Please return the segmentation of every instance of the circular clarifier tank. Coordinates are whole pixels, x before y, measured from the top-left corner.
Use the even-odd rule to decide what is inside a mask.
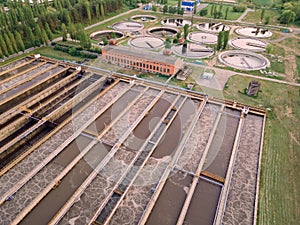
[[[221,32],[222,31],[226,31],[230,30],[230,27],[227,25],[223,23],[217,23],[211,22],[213,23],[201,23],[197,25],[197,29],[208,32],[217,33]]]
[[[190,34],[189,32],[188,38],[187,36],[188,40],[189,40],[196,43],[205,44],[213,44],[217,43],[217,35],[209,33],[197,32],[191,32]]]
[[[241,28],[237,28],[235,31],[237,34],[248,37],[261,38],[268,38],[272,36],[272,32],[265,28],[255,27],[243,27]]]
[[[148,36],[143,36],[135,38],[129,40],[128,44],[134,47],[148,49],[156,49],[160,48],[164,46],[164,40],[160,38]]]
[[[124,37],[124,34],[122,32],[113,30],[102,30],[104,31],[99,31],[95,32],[90,35],[90,38],[97,41],[102,41],[105,36],[108,40],[111,39],[120,39]]]
[[[125,32],[130,32],[139,31],[143,29],[144,27],[144,25],[140,23],[136,22],[119,22],[112,25],[112,27],[113,29]]]
[[[205,58],[209,57],[214,54],[214,50],[211,48],[207,46],[199,44],[193,43],[183,43],[173,46],[172,49],[173,53],[179,56],[189,58]]]
[[[133,16],[130,18],[132,21],[143,22],[151,22],[156,20],[157,18],[156,16],[148,15],[137,15]]]
[[[229,42],[229,44],[233,47],[237,49],[245,50],[257,52],[261,52],[265,51],[265,50],[267,43],[261,40],[252,38],[246,38],[236,37],[238,38],[231,39]]]
[[[191,25],[191,21],[179,18],[170,18],[166,19],[163,19],[161,22],[162,25],[170,26],[175,27],[182,27],[187,24],[190,25]]]
[[[160,37],[175,36],[179,31],[177,29],[169,27],[152,27],[154,28],[150,28],[148,31],[149,34],[154,35]]]
[[[265,69],[265,68],[270,66],[270,63],[268,59],[261,55],[256,53],[237,50],[234,50],[230,51],[226,51],[219,54],[219,60],[224,64],[231,67],[242,70],[256,70]]]

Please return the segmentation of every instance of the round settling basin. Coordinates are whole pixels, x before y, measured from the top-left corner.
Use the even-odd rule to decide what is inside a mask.
[[[156,16],[148,15],[137,15],[133,16],[130,18],[132,21],[143,22],[151,22],[156,20],[157,18]]]
[[[214,54],[214,50],[211,48],[207,46],[194,43],[183,43],[173,46],[172,49],[173,53],[179,56],[189,58],[196,58],[200,59],[201,58],[205,58],[209,57]]]
[[[191,25],[191,21],[179,18],[170,18],[168,19],[163,19],[161,22],[162,25],[170,26],[175,27],[184,27],[184,25],[189,24],[187,25]]]
[[[213,23],[201,23],[197,25],[197,29],[208,32],[218,33],[222,31],[226,31],[230,30],[230,27],[227,25],[223,23],[215,23],[211,22]]]
[[[102,30],[104,31],[99,31],[95,32],[90,35],[90,38],[97,41],[102,41],[105,36],[108,40],[113,39],[120,39],[124,37],[124,34],[121,32],[113,30]]]
[[[270,63],[268,59],[261,55],[252,52],[248,52],[236,50],[231,50],[233,51],[228,51],[220,53],[219,56],[219,60],[224,64],[231,67],[242,70],[248,70],[246,71],[253,70],[257,70],[264,69],[267,67],[269,67]]]
[[[246,38],[236,37],[238,38],[231,39],[229,42],[229,44],[233,47],[237,49],[245,50],[257,52],[261,52],[265,51],[265,50],[267,43],[258,39],[250,38]]]
[[[208,33],[198,32],[191,32],[190,34],[189,32],[188,38],[187,36],[188,40],[189,40],[196,43],[205,44],[213,44],[217,43],[217,39],[218,39],[217,35]]]
[[[178,32],[178,30],[174,28],[168,27],[152,27],[154,28],[150,28],[148,31],[149,34],[154,35],[160,37],[175,36]]]
[[[147,36],[143,36],[135,38],[129,40],[128,44],[134,47],[146,49],[157,49],[164,46],[164,40],[160,38]]]
[[[112,25],[112,27],[113,29],[118,30],[125,32],[130,32],[139,31],[143,29],[144,27],[144,25],[140,23],[136,22],[119,22]]]
[[[245,27],[241,28],[237,28],[235,31],[237,34],[248,37],[261,38],[268,38],[272,36],[272,31],[271,33],[268,29],[256,27]]]

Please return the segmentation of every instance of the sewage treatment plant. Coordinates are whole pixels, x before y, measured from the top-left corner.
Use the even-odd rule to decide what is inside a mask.
[[[265,110],[229,101],[208,97],[207,95],[186,90],[141,79],[75,65],[42,57],[36,55],[23,58],[1,67],[0,72],[1,95],[0,104],[1,121],[0,144],[0,212],[1,224],[161,224],[165,225],[182,224],[253,224],[257,217],[258,190],[262,144],[266,114]],[[136,39],[132,44],[140,44]]]

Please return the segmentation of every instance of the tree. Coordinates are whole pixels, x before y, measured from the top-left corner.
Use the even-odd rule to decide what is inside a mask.
[[[197,1],[194,1],[194,11],[193,12],[195,16],[197,12]]]
[[[117,37],[115,32],[111,32],[109,36],[110,36],[110,39],[116,39]]]
[[[61,21],[61,23],[63,23],[67,25],[69,25],[71,22],[70,14],[68,10],[66,9],[65,8],[62,12]]]
[[[181,8],[179,14],[182,15],[184,14],[184,8]]]
[[[262,21],[263,21],[265,13],[265,9],[263,8],[261,12],[260,19]]]
[[[17,53],[19,51],[17,45],[15,38],[13,34],[14,33],[12,33],[9,31],[7,31],[7,33],[9,37],[9,38],[11,41],[14,51],[15,52]]]
[[[108,40],[105,36],[102,40],[104,45],[107,45],[108,44]]]
[[[72,22],[70,25],[69,23],[68,29],[71,39],[74,40],[76,39],[76,31],[75,26]]]
[[[152,7],[152,11],[155,12],[157,11],[157,8],[154,4]]]
[[[34,30],[35,30],[34,34],[35,32],[36,41],[36,45],[40,45],[44,43],[42,33],[39,25],[37,23]]]
[[[228,13],[229,9],[229,7],[227,7],[225,11],[225,15],[224,19],[227,20]]]
[[[224,39],[223,44],[223,49],[226,49],[228,45],[228,44],[230,33],[229,29],[228,31],[224,31],[224,37],[223,41]]]
[[[273,45],[269,44],[266,46],[266,53],[271,54],[273,51]]]
[[[189,31],[189,26],[190,25],[186,24],[184,26],[184,39],[186,39],[188,35]]]
[[[92,45],[91,46],[91,41],[88,35],[85,30],[82,30],[79,35],[79,39],[81,47],[88,50],[89,49],[90,49]]]
[[[180,14],[181,5],[182,1],[180,0],[178,0],[177,11],[178,14]]]
[[[294,22],[296,18],[296,16],[295,12],[294,12],[291,10],[284,10],[282,14],[281,14],[279,18],[280,22],[281,23],[289,25],[289,24]]]
[[[43,29],[41,30],[43,39],[43,44],[46,45],[49,41],[47,34],[45,30],[46,29]]]
[[[65,24],[63,22],[61,26],[62,37],[63,39],[62,38],[63,41],[67,41],[67,29]]]
[[[215,6],[216,5],[212,4],[210,12],[210,16],[213,16],[214,12],[214,8]]]
[[[25,47],[23,41],[19,32],[17,31],[15,31],[14,36],[15,34],[16,43],[18,47],[19,51],[24,51],[25,49]]]
[[[0,48],[2,49],[3,53],[5,56],[9,56],[9,55],[6,44],[1,34],[0,36]]]
[[[168,12],[168,5],[164,5],[163,8],[163,13],[166,14],[164,13]]]
[[[265,25],[269,24],[270,20],[270,16],[268,15],[265,19],[264,25],[265,23]]]
[[[36,39],[30,27],[28,26],[26,29],[26,39],[29,46],[32,47],[36,45]]]
[[[15,52],[12,45],[11,41],[6,32],[5,31],[3,35],[4,39],[4,40],[6,44],[9,55],[10,54],[16,53]]]
[[[0,49],[0,58],[3,59],[4,57],[1,47]]]
[[[218,36],[217,45],[217,50],[221,50],[223,46],[223,42],[224,36],[223,32],[219,32]]]
[[[53,39],[53,35],[48,23],[46,23],[45,26],[45,30],[47,34],[49,40],[51,41]]]
[[[205,8],[203,9],[199,12],[199,15],[203,17],[207,15],[208,14],[208,10]]]
[[[182,35],[180,31],[176,34],[177,39],[181,38],[181,34]]]
[[[233,12],[244,12],[246,10],[247,6],[245,4],[239,3],[233,7]]]
[[[100,13],[103,18],[105,15],[104,6],[102,1],[100,4]]]

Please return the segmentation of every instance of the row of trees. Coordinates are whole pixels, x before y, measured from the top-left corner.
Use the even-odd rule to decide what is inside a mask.
[[[223,49],[223,50],[227,48],[230,34],[230,31],[220,31],[218,35],[217,46],[216,48],[218,51]]]
[[[85,25],[90,24],[94,21],[102,18],[109,13],[119,10],[127,1],[123,0],[54,0],[51,4],[47,0],[40,5],[37,0],[33,0],[32,4],[27,0],[23,4],[21,0],[16,1],[8,1],[6,4],[9,10],[5,11],[3,6],[0,6],[0,30],[2,31],[0,34],[0,57],[8,56],[19,51],[24,51],[24,49],[48,43],[49,40],[52,40],[55,34],[62,34],[65,40],[67,33],[71,33],[72,38],[84,41],[83,45],[87,48],[91,45],[88,37],[83,28],[84,27],[78,23],[82,23]]]
[[[225,10],[225,14],[223,17],[223,4],[220,4],[219,7],[217,5],[213,4],[211,8],[209,14],[210,12],[210,16],[216,19],[220,19],[222,18],[227,19],[229,11],[229,7],[227,6]],[[208,15],[208,9],[204,8],[205,9],[202,9],[199,13],[200,16],[204,16]]]

